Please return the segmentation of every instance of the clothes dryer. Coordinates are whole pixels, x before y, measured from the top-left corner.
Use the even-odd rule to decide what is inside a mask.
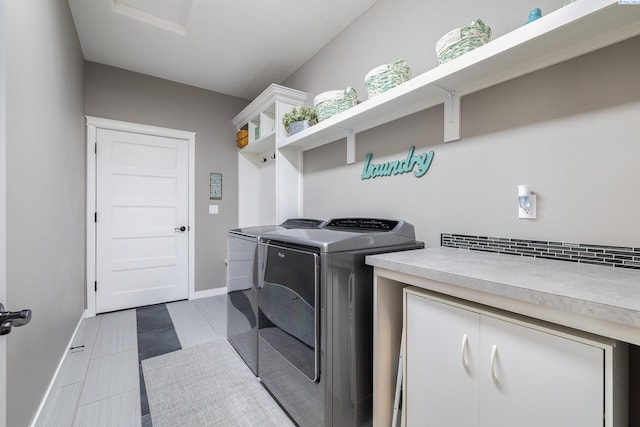
[[[364,218],[342,218],[331,220],[319,229],[282,230],[264,234],[259,238],[258,319],[258,356],[261,381],[297,424],[303,426],[342,426],[349,427],[370,425],[372,421],[373,359],[373,269],[364,262],[367,255],[424,248],[424,243],[415,240],[414,226],[404,221]]]

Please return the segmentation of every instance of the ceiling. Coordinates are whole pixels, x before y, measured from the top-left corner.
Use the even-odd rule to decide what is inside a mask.
[[[129,70],[246,99],[253,99],[272,83],[281,83],[378,0],[69,0],[71,10],[85,59],[91,61]]]

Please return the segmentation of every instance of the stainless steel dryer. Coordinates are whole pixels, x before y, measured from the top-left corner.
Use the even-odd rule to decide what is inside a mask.
[[[343,218],[329,221],[321,229],[287,230],[263,234],[258,244],[260,272],[258,289],[259,361],[261,381],[299,426],[357,426],[370,425],[372,421],[373,347],[373,279],[372,268],[365,264],[365,255],[424,248],[424,244],[415,240],[414,226],[403,221],[359,218]]]
[[[258,376],[258,340],[257,317],[257,249],[257,241],[260,234],[295,228],[319,228],[324,221],[312,219],[290,219],[279,225],[258,226],[233,229],[228,232],[227,245],[227,336],[228,340],[252,371]]]

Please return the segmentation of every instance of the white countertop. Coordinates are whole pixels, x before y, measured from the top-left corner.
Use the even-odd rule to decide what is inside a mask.
[[[560,311],[633,328],[640,328],[640,270],[635,270],[500,254],[442,247],[367,256],[366,262],[374,267],[447,284]]]

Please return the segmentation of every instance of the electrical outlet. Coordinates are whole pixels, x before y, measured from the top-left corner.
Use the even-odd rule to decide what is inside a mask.
[[[519,219],[536,219],[537,198],[535,194],[531,193],[529,200],[529,208],[524,209],[519,206],[518,207]]]

